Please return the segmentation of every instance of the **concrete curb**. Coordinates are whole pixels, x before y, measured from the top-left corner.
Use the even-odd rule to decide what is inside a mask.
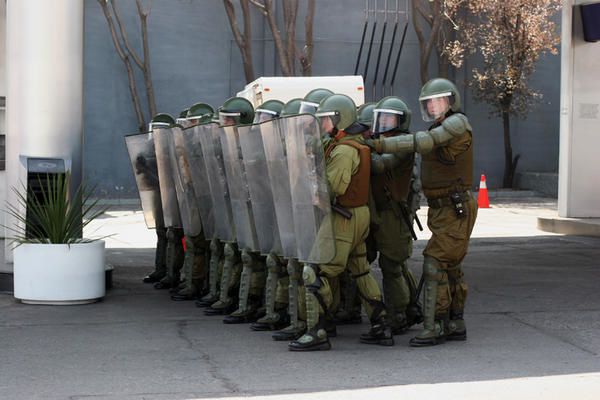
[[[537,228],[546,232],[558,233],[568,235],[591,236],[596,237],[600,237],[600,218],[590,218],[586,219],[551,217],[538,217]]]

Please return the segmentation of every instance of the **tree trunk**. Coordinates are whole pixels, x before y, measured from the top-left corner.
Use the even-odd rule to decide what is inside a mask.
[[[305,20],[305,46],[303,52],[303,54],[300,58],[300,60],[302,67],[303,76],[312,76],[313,43],[313,26],[315,11],[315,0],[308,0],[307,9],[307,14]]]
[[[519,160],[516,156],[513,162],[513,155],[510,134],[510,114],[506,111],[502,111],[502,115],[504,136],[505,164],[503,180],[503,188],[512,188],[513,186],[514,175],[517,161]]]

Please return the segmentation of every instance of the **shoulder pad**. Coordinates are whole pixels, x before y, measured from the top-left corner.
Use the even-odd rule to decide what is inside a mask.
[[[452,136],[459,136],[463,134],[467,131],[471,132],[472,129],[467,118],[464,114],[457,113],[453,114],[442,121],[442,125],[444,129],[448,131]]]

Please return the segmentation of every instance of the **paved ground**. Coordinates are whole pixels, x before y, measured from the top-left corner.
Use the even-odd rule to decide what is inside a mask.
[[[107,241],[108,260],[115,265],[114,286],[102,303],[84,306],[55,307],[18,305],[10,294],[0,294],[0,399],[179,399],[250,396],[274,394],[278,398],[399,398],[403,396],[426,398],[563,398],[596,399],[600,388],[600,238],[553,235],[536,230],[537,216],[556,214],[556,201],[539,198],[497,200],[491,209],[480,210],[469,255],[465,262],[465,273],[471,289],[467,312],[469,341],[416,350],[406,345],[414,331],[396,338],[397,344],[394,348],[372,347],[358,343],[357,337],[368,325],[340,327],[332,351],[306,354],[289,353],[285,344],[271,341],[269,333],[250,332],[246,325],[224,326],[219,317],[206,317],[191,303],[173,303],[166,294],[141,283],[140,278],[151,269],[153,258],[153,233],[145,229],[139,212],[115,209],[93,227],[99,235],[117,233]],[[427,231],[420,235],[410,267],[418,271]]]

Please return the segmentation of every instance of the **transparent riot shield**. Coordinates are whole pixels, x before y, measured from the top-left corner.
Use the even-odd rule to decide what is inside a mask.
[[[169,141],[172,134],[171,128],[155,127],[152,134],[153,135],[155,148],[158,171],[161,200],[165,225],[168,228],[182,228],[179,208],[177,198],[171,162],[169,158]]]
[[[204,159],[212,202],[215,225],[214,237],[206,237],[211,239],[216,238],[226,242],[234,242],[236,235],[235,225],[234,225],[231,205],[230,194],[226,176],[220,139],[220,128],[218,124],[213,123],[196,126],[198,133],[198,137],[201,143],[201,148]]]
[[[139,194],[145,221],[148,228],[152,229],[164,227],[164,223],[162,209],[160,193],[158,172],[153,138],[151,132],[126,136],[125,140]]]
[[[331,210],[325,168],[325,161],[320,138],[320,131],[316,118],[311,115],[299,115],[280,119],[280,128],[285,138],[288,162],[289,178],[293,211],[294,225],[299,261],[307,263],[321,264],[331,261],[335,255],[335,245],[333,231]]]
[[[241,126],[237,128],[238,132],[243,164],[249,192],[256,231],[260,233],[258,239],[259,251],[265,255],[272,252],[283,256],[276,218],[273,195],[268,177],[268,168],[263,145],[262,134],[263,129],[266,135],[278,135],[272,120],[261,124]]]
[[[175,189],[184,233],[188,236],[197,236],[202,232],[202,228],[198,204],[192,182],[191,171],[185,148],[184,134],[182,128],[176,126],[171,129],[172,133],[169,137],[169,157],[173,174]]]
[[[236,229],[236,237],[238,245],[240,249],[248,249],[252,251],[259,251],[259,246],[254,218],[248,186],[246,173],[242,159],[241,148],[240,149],[238,128],[234,126],[229,126],[220,128],[220,136],[227,181],[230,192],[231,206]]]
[[[287,258],[297,258],[297,247],[294,228],[293,211],[290,186],[288,166],[285,146],[284,133],[280,127],[281,124],[279,120],[271,120],[260,125],[260,130],[264,152],[267,164],[268,178],[274,201],[274,208],[278,230],[282,251],[282,255]]]
[[[213,202],[211,194],[208,175],[208,171],[202,150],[201,139],[201,135],[207,135],[206,131],[198,126],[194,126],[183,131],[184,149],[189,164],[192,183],[197,201],[197,206],[200,213],[200,217],[205,236],[208,240],[215,238],[215,218]]]

